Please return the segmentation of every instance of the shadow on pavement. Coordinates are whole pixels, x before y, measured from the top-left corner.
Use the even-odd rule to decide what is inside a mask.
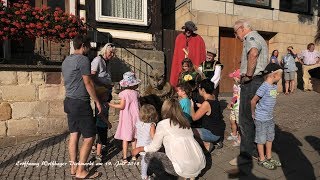
[[[275,139],[273,145],[273,151],[278,154],[280,162],[282,163],[282,169],[286,179],[315,179],[315,176],[313,166],[301,150],[299,146],[302,146],[302,144],[292,133],[284,131],[280,127],[276,125],[275,128],[276,132]],[[318,141],[319,143],[319,138]]]
[[[244,164],[239,165],[237,168],[231,169],[225,172],[229,173],[228,174],[228,178],[231,179],[235,179],[246,180],[250,179],[259,180],[266,180],[266,178],[262,178],[255,176],[252,172],[253,167],[253,163],[257,163],[250,159]],[[239,162],[241,162],[243,158],[240,158],[238,155],[237,160]]]
[[[318,137],[312,136],[306,136],[305,139],[314,149],[315,150],[317,151],[320,156],[320,139]]]
[[[8,160],[4,161],[0,164],[0,169],[1,169],[16,163],[18,161],[23,160],[23,159],[36,153],[51,146],[54,146],[55,144],[59,144],[60,142],[65,141],[69,134],[70,133],[65,133],[63,134],[51,137],[47,139],[43,140],[36,144],[32,147],[30,147],[26,150],[19,153],[14,156],[10,157]]]

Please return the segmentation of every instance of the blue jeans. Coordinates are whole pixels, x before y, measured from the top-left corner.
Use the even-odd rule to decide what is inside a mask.
[[[198,132],[202,141],[209,142],[215,142],[219,140],[220,138],[220,136],[217,136],[215,135],[210,131],[204,128],[196,128],[196,129]]]
[[[239,125],[241,136],[240,151],[240,155],[246,157],[251,158],[252,155],[257,156],[257,151],[256,146],[254,141],[255,139],[255,127],[251,111],[251,101],[255,94],[257,90],[263,82],[263,77],[259,77],[255,76],[250,82],[241,85],[240,99],[239,114]]]

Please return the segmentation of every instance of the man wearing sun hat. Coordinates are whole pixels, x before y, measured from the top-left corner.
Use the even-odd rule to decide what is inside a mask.
[[[178,81],[179,73],[181,72],[183,59],[187,58],[191,59],[192,62],[194,66],[198,67],[206,58],[206,51],[205,44],[201,36],[195,33],[194,33],[197,29],[196,25],[191,21],[189,21],[185,22],[185,25],[181,28],[185,31],[176,37],[175,43],[175,47],[173,56],[172,60],[171,71],[170,80],[170,84],[175,87],[177,85]]]

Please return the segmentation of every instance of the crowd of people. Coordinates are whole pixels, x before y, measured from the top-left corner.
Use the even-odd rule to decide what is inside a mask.
[[[115,46],[108,42],[90,64],[90,60],[85,56],[90,48],[90,40],[85,36],[79,35],[74,38],[73,43],[75,51],[63,61],[62,70],[66,91],[66,97],[64,103],[64,109],[67,115],[70,134],[69,147],[69,154],[71,163],[71,176],[78,178],[95,178],[101,176],[101,172],[88,172],[84,166],[92,150],[95,154],[96,160],[103,160],[102,147],[107,145],[107,132],[112,126],[108,119],[109,108],[115,108],[120,110],[119,121],[114,138],[122,141],[122,156],[121,160],[124,164],[130,161],[136,161],[139,155],[141,159],[141,179],[148,179],[147,169],[150,163],[161,162],[166,172],[175,176],[193,179],[197,177],[206,165],[205,153],[211,153],[215,148],[222,148],[225,129],[225,123],[223,119],[218,96],[218,92],[223,66],[216,58],[217,52],[215,48],[206,51],[202,37],[193,32],[198,30],[193,22],[189,21],[183,26],[184,32],[177,37],[170,79],[170,83],[176,90],[176,96],[165,100],[162,106],[160,119],[157,109],[149,103],[140,107],[138,89],[141,80],[137,78],[133,72],[125,72],[119,84],[123,90],[119,93],[120,103],[111,103],[112,84],[109,61],[114,56]],[[240,69],[234,69],[228,76],[234,80],[233,96],[227,108],[231,109],[230,117],[231,133],[226,139],[232,141],[234,146],[240,146],[240,155],[230,161],[230,165],[238,165],[256,159],[259,165],[268,169],[276,169],[282,163],[272,158],[272,142],[275,136],[275,121],[273,115],[277,94],[277,85],[283,74],[285,81],[285,94],[293,93],[296,67],[295,62],[296,57],[303,65],[303,71],[307,73],[309,69],[319,66],[319,54],[314,51],[314,44],[308,44],[308,50],[298,54],[294,51],[292,46],[287,47],[287,54],[279,60],[279,50],[274,50],[269,60],[267,43],[258,32],[253,30],[249,22],[245,20],[237,20],[234,26],[234,34],[243,44]],[[84,137],[77,159],[79,139],[80,135]],[[90,105],[90,98],[95,102],[95,114]],[[128,155],[129,142],[132,146],[131,159]],[[311,89],[306,81],[305,86],[306,90]],[[151,161],[155,158],[159,161]],[[94,142],[97,135],[96,145]]]

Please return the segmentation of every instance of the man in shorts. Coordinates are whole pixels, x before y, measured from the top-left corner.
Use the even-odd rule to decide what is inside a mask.
[[[86,171],[84,163],[86,163],[96,134],[96,128],[92,109],[90,105],[90,96],[96,104],[99,114],[101,111],[101,105],[96,95],[93,82],[91,78],[91,68],[89,59],[83,55],[87,54],[90,49],[90,41],[86,36],[78,35],[73,39],[74,53],[65,58],[62,64],[62,72],[64,79],[64,83],[66,91],[66,97],[64,101],[64,110],[67,114],[69,131],[70,131],[69,147],[69,151],[71,170],[71,176],[78,178],[94,178],[98,177],[102,174],[99,172],[90,173]],[[83,137],[83,141],[79,155],[79,161],[77,161],[77,155],[80,133]]]

